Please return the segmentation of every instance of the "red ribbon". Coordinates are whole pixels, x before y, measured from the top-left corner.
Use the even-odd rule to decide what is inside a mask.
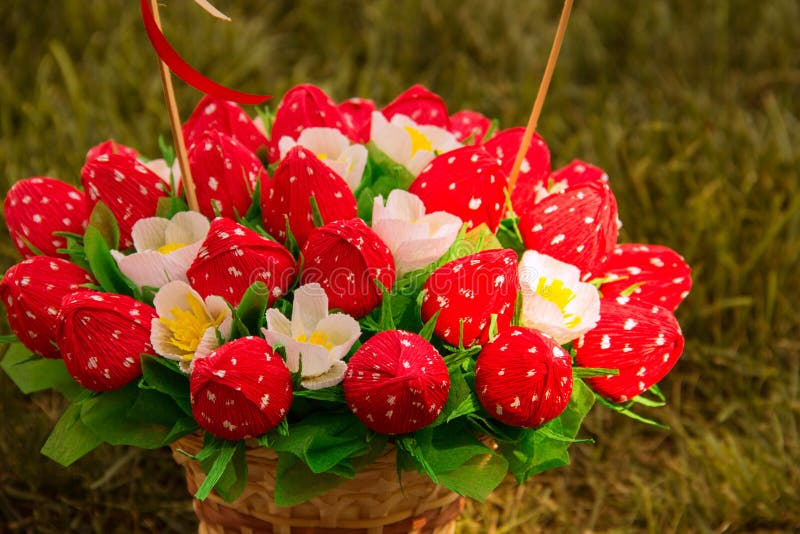
[[[246,93],[234,90],[217,83],[203,75],[188,64],[172,47],[159,28],[147,0],[140,0],[141,9],[144,25],[151,44],[161,59],[177,76],[198,90],[215,97],[247,105],[261,104],[271,98],[271,96]]]

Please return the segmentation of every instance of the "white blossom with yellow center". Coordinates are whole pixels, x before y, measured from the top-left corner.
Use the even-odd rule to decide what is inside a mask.
[[[381,112],[373,112],[370,137],[377,147],[392,159],[405,167],[415,176],[419,175],[425,166],[433,160],[436,155],[450,151],[463,146],[457,140],[453,134],[444,129],[430,125],[420,125],[408,117],[400,114],[394,115],[389,122]]]
[[[140,288],[145,286],[159,288],[171,281],[179,281],[188,282],[186,272],[197,254],[210,226],[209,221],[202,215],[196,212],[179,212],[171,220],[158,217],[145,218],[136,222],[132,229],[132,237],[136,252],[127,256],[116,250],[110,251],[121,271]]]
[[[581,281],[579,268],[530,249],[523,254],[519,266],[519,277],[522,296],[521,325],[550,334],[560,345],[574,340],[595,327],[599,319],[600,299],[597,289],[592,285]]]
[[[368,154],[365,146],[358,144],[351,144],[349,139],[337,129],[321,127],[311,127],[303,130],[296,141],[288,136],[283,136],[279,141],[280,156],[282,160],[294,146],[300,145],[311,151],[330,168],[346,181],[351,191],[355,192],[361,182],[366,165]]]
[[[352,317],[343,313],[328,314],[328,298],[323,288],[318,283],[310,283],[295,289],[291,321],[274,307],[266,311],[267,328],[263,329],[264,338],[274,347],[279,345],[285,348],[288,369],[294,373],[300,371],[302,378],[301,385],[308,389],[320,389],[336,385],[342,381],[347,367],[344,358],[361,333],[359,323]]]
[[[181,281],[173,281],[163,286],[155,295],[154,304],[158,317],[153,319],[151,326],[151,343],[156,353],[162,356],[179,362],[182,370],[190,372],[195,359],[206,356],[218,347],[220,339],[227,340],[231,334],[232,312],[224,299],[218,296],[210,296],[204,299],[186,283]]]

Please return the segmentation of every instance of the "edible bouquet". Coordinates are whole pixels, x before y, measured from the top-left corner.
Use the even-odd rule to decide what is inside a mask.
[[[23,260],[4,273],[0,291],[14,335],[1,366],[26,393],[53,388],[64,394],[69,404],[42,451],[67,466],[103,442],[153,448],[169,445],[201,466],[204,475],[194,490],[199,500],[214,492],[229,502],[239,498],[247,482],[247,453],[262,448],[277,453],[274,500],[278,506],[294,506],[336,488],[391,450],[399,482],[409,473],[420,473],[458,494],[482,500],[511,473],[520,483],[539,472],[568,463],[567,448],[577,440],[581,422],[594,403],[647,422],[634,408],[664,404],[657,385],[679,359],[685,342],[673,313],[691,288],[690,269],[678,254],[664,246],[618,243],[620,220],[609,177],[601,169],[579,160],[553,171],[548,146],[536,134],[516,174],[512,171],[525,129],[504,129],[476,111],[449,112],[439,95],[414,85],[381,109],[363,97],[336,103],[318,87],[301,84],[286,93],[275,110],[259,109],[255,120],[235,103],[205,95],[183,126],[193,184],[184,183],[172,149],[162,142],[162,158],[152,160],[111,140],[90,149],[81,173],[82,190],[46,176],[20,180],[9,190],[4,206],[9,233]],[[181,440],[193,436],[202,444],[198,450],[183,449]],[[187,206],[191,186],[197,209]]]

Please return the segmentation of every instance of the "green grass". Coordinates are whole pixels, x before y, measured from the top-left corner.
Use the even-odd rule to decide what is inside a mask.
[[[663,385],[670,407],[646,414],[671,426],[670,432],[649,428],[596,409],[583,432],[598,443],[573,445],[573,465],[536,478],[525,487],[505,486],[485,504],[470,504],[461,532],[721,532],[792,531],[800,526],[800,175],[800,4],[792,0],[761,1],[577,1],[539,130],[550,146],[556,167],[577,157],[599,165],[609,173],[625,225],[621,240],[662,243],[681,251],[694,268],[695,288],[678,313],[687,341],[685,355]],[[242,90],[280,95],[297,82],[316,82],[338,100],[357,94],[384,103],[413,83],[422,83],[443,96],[451,110],[474,108],[499,119],[504,126],[525,124],[561,6],[559,2],[378,0],[359,2],[219,0],[214,4],[234,18],[232,25],[217,22],[187,0],[170,0],[162,9],[167,35],[190,62],[214,78]],[[51,175],[75,182],[88,147],[109,137],[157,156],[157,137],[169,133],[154,57],[139,24],[136,2],[117,0],[63,0],[56,2],[10,0],[0,3],[0,178],[4,190],[16,180],[33,175]],[[184,486],[167,452],[103,448],[66,471],[37,454],[58,410],[58,400],[44,394],[28,400],[0,375],[0,530],[39,532],[191,532],[192,516]],[[178,98],[184,118],[198,99],[197,93],[178,82]],[[0,242],[3,269],[17,260],[5,235]]]

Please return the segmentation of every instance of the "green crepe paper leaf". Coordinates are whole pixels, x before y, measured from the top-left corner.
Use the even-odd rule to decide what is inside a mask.
[[[436,323],[441,312],[441,310],[437,310],[434,314],[423,326],[419,333],[422,338],[430,342],[435,329]]]
[[[365,187],[360,189],[357,198],[357,216],[363,220],[371,222],[374,205],[374,199],[376,195],[371,187]]]
[[[629,409],[630,403],[623,405],[612,403],[605,399],[601,395],[596,396],[598,402],[604,406],[620,414],[645,424],[662,429],[668,430],[669,427],[658,422],[640,415]]]
[[[51,459],[66,467],[90,452],[102,443],[101,439],[88,428],[80,419],[80,412],[81,408],[79,404],[71,404],[58,421],[40,452]]]
[[[309,203],[311,207],[312,211],[312,220],[315,228],[320,228],[318,227],[324,226],[325,223],[320,211],[316,198],[313,195],[309,197]]]
[[[144,380],[139,388],[150,387],[172,398],[180,409],[188,416],[192,416],[189,388],[189,377],[179,369],[177,363],[167,359],[152,355],[142,354],[141,359]]]
[[[346,404],[343,387],[340,385],[317,390],[308,390],[302,389],[294,391],[294,396],[297,397],[322,401],[340,404]]]
[[[447,400],[441,414],[432,424],[431,427],[439,426],[444,423],[466,414],[454,415],[462,406],[470,402],[470,398],[474,395],[471,388],[464,375],[464,370],[459,366],[449,368],[450,384],[450,389]]]
[[[69,232],[53,232],[54,236],[65,238],[66,244],[65,248],[56,249],[59,254],[65,254],[69,256],[69,261],[88,271],[91,270],[85,255],[83,239],[83,235]]]
[[[221,476],[213,488],[226,502],[233,502],[242,494],[247,482],[248,473],[246,455],[246,449],[244,441],[237,441],[234,449],[234,453],[231,459],[227,464]]]
[[[365,187],[369,187],[374,191],[375,195],[383,195],[385,199],[393,189],[400,189],[407,190],[414,180],[414,176],[402,165],[391,159],[388,155],[378,148],[374,142],[370,141],[367,145],[368,155],[368,159],[370,167],[370,176],[363,179],[360,188]]]
[[[97,230],[103,238],[109,249],[118,249],[120,236],[119,228],[116,220],[110,209],[102,202],[97,202],[93,209],[88,222],[88,226]]]
[[[292,425],[288,436],[275,435],[270,447],[275,451],[290,453],[302,460],[313,473],[321,473],[329,471],[344,461],[368,453],[370,449],[368,442],[370,431],[348,411],[341,412],[324,412],[312,414],[301,421]]]
[[[573,367],[573,378],[588,378],[600,376],[608,376],[610,375],[615,376],[619,374],[619,370],[617,369],[591,368]]]
[[[170,170],[175,160],[175,152],[172,146],[168,144],[162,135],[159,135],[158,142],[162,157],[165,161],[167,166]]]
[[[258,335],[265,322],[265,314],[269,298],[269,289],[265,283],[261,281],[256,281],[245,292],[236,310],[236,316],[246,328],[249,335]]]
[[[47,359],[34,355],[21,344],[13,344],[7,350],[0,365],[5,372],[24,394],[29,394],[48,389],[54,389],[60,392],[69,399],[75,398],[86,391],[76,383],[66,369],[64,362],[60,359]]]
[[[503,247],[511,249],[515,251],[520,255],[526,250],[526,248],[520,236],[516,219],[509,218],[501,221],[496,234],[496,237]]]
[[[106,240],[96,228],[89,226],[84,236],[84,250],[92,273],[104,291],[112,293],[124,294],[138,299],[138,288],[120,270],[116,262],[111,255]]]
[[[168,196],[159,198],[157,206],[156,216],[161,218],[172,219],[177,213],[189,210],[188,206],[182,198],[173,196]]]
[[[196,499],[205,500],[222,477],[232,459],[241,443],[237,442],[226,441],[221,446],[218,452],[214,457],[210,468],[200,465],[206,473],[206,478],[200,486],[194,496]]]
[[[0,336],[0,344],[10,344],[19,343],[19,340],[16,335],[10,334],[11,335]]]
[[[466,247],[470,244],[473,248],[471,253],[479,252],[488,250],[505,248],[503,246],[494,233],[490,229],[486,223],[481,223],[481,224],[469,231],[465,234],[463,246]]]
[[[458,494],[483,502],[502,483],[508,471],[509,466],[507,460],[501,456],[493,453],[472,457],[457,469],[439,475],[439,483]]]
[[[297,505],[323,494],[344,482],[347,478],[327,473],[313,473],[306,464],[293,454],[279,451],[276,473],[276,481],[274,498],[276,506],[287,507]]]

